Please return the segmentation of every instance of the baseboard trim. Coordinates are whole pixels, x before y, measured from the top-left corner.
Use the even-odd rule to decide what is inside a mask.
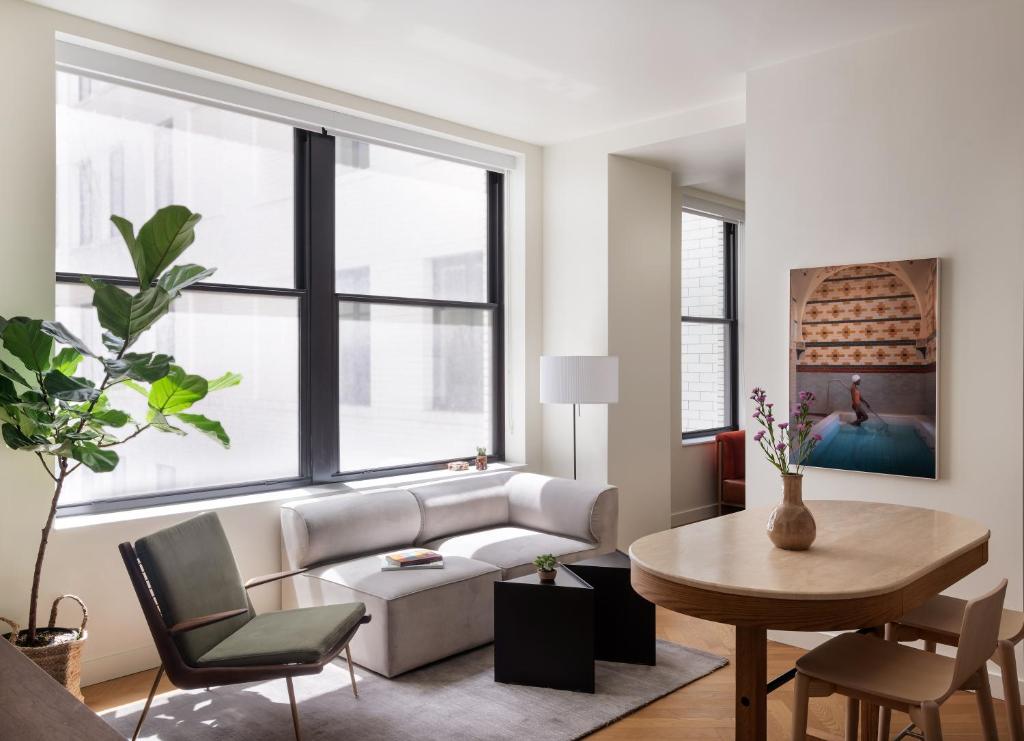
[[[135,673],[160,665],[160,659],[155,647],[150,645],[129,649],[112,654],[90,658],[85,658],[82,663],[82,687]]]
[[[703,505],[672,513],[671,518],[671,527],[678,527],[689,524],[716,516],[718,507],[717,503],[715,504]]]
[[[769,630],[768,635],[769,640],[809,650],[814,648],[840,633],[837,632],[804,632]],[[1002,676],[998,668],[990,662],[988,667],[991,690],[993,697],[1001,700],[1005,699]],[[939,645],[938,652],[953,656],[953,650]],[[1018,677],[1018,684],[1020,689],[1021,697],[1024,697],[1024,677]],[[923,649],[923,644],[908,644]]]

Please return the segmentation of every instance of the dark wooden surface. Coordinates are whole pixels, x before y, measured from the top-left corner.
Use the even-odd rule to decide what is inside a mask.
[[[536,574],[494,584],[495,660],[494,681],[594,693],[594,589],[564,568],[559,570],[555,584],[541,584]]]
[[[74,739],[78,741],[120,741],[121,737],[83,704],[70,695],[64,688],[24,656],[4,639],[0,644],[0,739],[15,741]]]
[[[599,660],[650,665],[656,665],[656,632],[654,604],[639,596],[630,584],[630,559],[626,554],[617,551],[570,564],[565,566],[595,589],[595,658]]]

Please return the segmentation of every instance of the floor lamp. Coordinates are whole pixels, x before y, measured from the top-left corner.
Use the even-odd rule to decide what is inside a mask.
[[[540,402],[547,404],[571,404],[573,419],[573,479],[577,478],[576,451],[576,421],[578,406],[582,404],[607,404],[618,402],[618,358],[613,356],[541,356],[540,361]]]

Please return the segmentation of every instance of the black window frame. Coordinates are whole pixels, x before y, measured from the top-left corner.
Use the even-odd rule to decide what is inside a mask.
[[[345,293],[336,293],[334,263],[335,249],[335,136],[294,128],[294,288],[286,288],[203,282],[191,286],[185,291],[294,297],[298,300],[299,342],[299,474],[293,477],[258,480],[234,484],[188,488],[58,506],[58,516],[95,514],[277,491],[299,487],[444,469],[449,462],[472,457],[473,450],[460,457],[354,471],[339,471],[339,431],[340,365],[338,351],[338,309],[340,302],[444,308],[469,308],[490,312],[492,336],[492,437],[489,461],[503,460],[505,447],[504,422],[504,300],[505,174],[486,168],[487,246],[487,302],[475,302]],[[57,271],[56,283],[80,284],[83,277],[96,278],[119,286],[139,288],[136,278]]]
[[[729,396],[728,413],[728,424],[715,428],[705,428],[682,432],[681,437],[683,441],[709,437],[722,433],[739,429],[738,416],[738,375],[739,369],[738,348],[737,253],[737,239],[738,229],[736,223],[715,215],[684,209],[685,212],[721,221],[723,225],[724,288],[722,317],[692,316],[681,314],[680,332],[686,323],[700,323],[722,325],[726,327],[728,336],[726,372],[728,376],[726,389]],[[679,355],[682,362],[682,347]],[[682,413],[681,407],[679,413],[681,419]]]

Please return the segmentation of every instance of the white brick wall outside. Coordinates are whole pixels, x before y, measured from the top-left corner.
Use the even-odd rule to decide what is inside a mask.
[[[727,420],[727,328],[723,325],[684,322],[682,326],[682,432],[723,427]],[[725,296],[724,225],[718,220],[684,212],[682,217],[681,312],[683,316],[706,317],[723,317]]]

